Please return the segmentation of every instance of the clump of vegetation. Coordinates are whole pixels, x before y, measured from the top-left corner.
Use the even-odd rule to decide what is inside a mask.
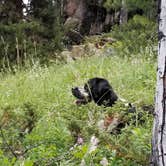
[[[116,11],[118,10],[122,10],[120,9],[125,8],[126,11],[129,18],[129,19],[133,17],[135,14],[139,14],[146,17],[147,18],[153,20],[155,20],[157,11],[156,1],[146,0],[139,1],[135,0],[106,0],[104,4],[104,5],[107,9],[111,9]]]
[[[150,59],[156,58],[156,54],[157,50],[156,51],[157,41],[157,33],[155,33],[157,28],[156,27],[156,23],[150,20],[143,16],[135,15],[128,23],[120,26],[114,26],[114,27],[111,34],[117,41],[114,45],[116,49],[120,55],[130,57],[132,58],[137,55],[138,56],[143,56],[147,58],[152,58]]]
[[[38,61],[43,64],[44,63],[48,63],[50,57],[56,58],[55,51],[61,50],[63,46],[62,44],[63,32],[61,13],[59,6],[59,2],[54,2],[50,0],[48,1],[41,1],[43,2],[31,0],[29,6],[26,6],[26,11],[27,12],[23,13],[24,6],[22,1],[15,1],[11,0],[10,2],[4,1],[0,1],[0,11],[1,15],[0,20],[1,21],[0,26],[0,67],[4,70],[9,69],[12,71],[14,67],[12,66],[18,66],[20,67],[34,64],[34,61]]]

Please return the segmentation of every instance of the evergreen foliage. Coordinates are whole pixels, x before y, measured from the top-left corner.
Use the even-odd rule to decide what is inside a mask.
[[[133,18],[128,21],[128,23],[120,26],[117,26],[117,25],[113,27],[113,31],[110,34],[115,38],[118,40],[114,45],[118,54],[123,56],[130,57],[134,58],[135,55],[140,54],[140,56],[144,56],[146,58],[156,58],[156,53],[157,33],[154,33],[157,31],[157,27],[155,23],[147,18],[148,17],[137,15],[136,14]]]
[[[14,23],[19,22],[20,18],[21,20],[23,16],[23,1],[21,0],[1,0],[0,3],[0,22],[4,24]]]
[[[30,0],[28,5],[23,4],[23,0],[1,0],[0,3],[0,68],[4,70],[7,68],[13,71],[13,66],[17,65],[19,66],[25,66],[25,64],[33,64],[36,60],[46,64],[50,58],[57,59],[55,52],[62,49],[63,47],[64,32],[62,22],[63,24],[63,15],[62,17],[63,9],[63,3],[66,1],[54,0],[42,0],[44,1],[36,0]],[[156,0],[145,0],[141,1],[133,0],[124,0],[128,13],[129,18],[133,18],[134,16],[140,14],[149,19],[153,21],[155,17],[156,5]],[[100,2],[92,0],[87,2],[91,4],[104,5],[108,10],[115,11],[120,11],[122,7],[122,0],[112,0],[100,1]],[[134,19],[130,21],[130,25],[134,24]],[[132,26],[125,28],[129,30]],[[22,12],[26,9],[26,14]],[[120,30],[117,26],[116,30]],[[67,44],[70,41],[66,41]]]
[[[138,14],[145,15],[147,18],[155,20],[154,19],[156,18],[157,4],[156,0],[140,0],[142,1],[137,0],[106,0],[105,4],[104,5],[107,9],[111,9],[118,10],[122,8],[123,4],[124,2],[124,4],[128,11],[129,15],[134,16],[136,14]],[[123,1],[123,3],[121,2]]]
[[[13,64],[19,65],[19,66],[27,64],[27,59],[31,65],[36,60],[46,63],[48,61],[48,57],[54,56],[55,50],[60,50],[62,47],[62,35],[63,35],[62,31],[59,3],[51,1],[31,1],[29,11],[28,9],[27,14],[23,19],[23,14],[22,12],[23,8],[22,1],[18,1],[21,8],[18,8],[17,3],[12,1],[1,1],[0,8],[1,17],[0,30],[0,60],[0,67],[7,68],[12,68]]]

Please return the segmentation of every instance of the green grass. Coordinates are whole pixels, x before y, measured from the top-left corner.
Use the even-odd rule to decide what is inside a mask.
[[[96,77],[103,77],[109,80],[118,95],[133,103],[140,110],[142,105],[152,105],[154,102],[154,98],[156,70],[156,64],[152,61],[141,59],[131,59],[114,57],[92,57],[69,63],[65,65],[52,65],[49,67],[41,67],[38,65],[33,66],[33,68],[22,71],[18,71],[14,74],[2,74],[0,77],[0,115],[3,116],[6,110],[12,114],[5,120],[3,129],[10,145],[14,147],[16,150],[20,149],[31,148],[25,155],[25,160],[24,165],[30,165],[35,163],[41,165],[51,164],[56,165],[79,165],[86,151],[90,137],[96,132],[95,123],[104,113],[101,107],[96,106],[94,103],[79,107],[74,104],[74,98],[71,93],[71,87],[84,84],[89,78]],[[150,147],[152,118],[147,116],[147,122],[143,125],[130,125],[125,127],[120,135],[114,135],[103,133],[98,137],[101,137],[101,143],[98,150],[93,154],[84,160],[93,162],[95,165],[99,165],[101,159],[106,155],[111,166],[121,165],[122,166],[147,165],[150,152]],[[35,113],[36,118],[34,127],[31,133],[26,135],[21,139],[18,134],[13,136],[13,133],[19,133],[21,126],[25,122],[26,112],[31,108]],[[73,145],[73,138],[69,129],[72,124],[80,129],[85,141],[85,145],[77,149],[72,152],[68,152],[69,148]],[[10,165],[12,157],[11,153],[2,149],[0,152],[0,165],[7,163]],[[0,146],[4,147],[3,141],[0,137]],[[17,165],[24,161],[18,160],[14,163]],[[110,143],[113,148],[108,148]],[[114,110],[119,108],[113,108],[107,108]],[[63,158],[59,161],[59,157]],[[89,120],[91,116],[92,121]]]
[[[138,102],[138,100],[143,102],[150,103],[152,102],[155,84],[155,64],[150,61],[150,62],[142,60],[135,60],[121,59],[117,57],[91,57],[93,58],[86,59],[82,61],[78,61],[65,65],[59,66],[53,65],[49,68],[45,67],[34,66],[32,69],[25,71],[17,72],[15,75],[9,74],[5,77],[1,76],[0,92],[0,107],[7,105],[18,105],[22,104],[26,102],[32,102],[40,104],[42,107],[54,104],[57,105],[69,105],[72,103],[71,92],[71,87],[84,84],[89,78],[96,77],[103,77],[109,80],[116,92],[122,97],[127,99],[132,102]]]

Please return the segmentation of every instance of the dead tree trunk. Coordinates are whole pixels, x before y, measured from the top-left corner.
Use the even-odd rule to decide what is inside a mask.
[[[159,25],[158,36],[159,40],[158,47],[158,59],[157,78],[156,96],[155,103],[155,111],[154,122],[152,140],[152,149],[151,166],[166,166],[166,0],[159,0],[159,8],[158,12],[159,16]]]

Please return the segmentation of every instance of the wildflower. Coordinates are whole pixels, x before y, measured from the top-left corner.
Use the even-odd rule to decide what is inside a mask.
[[[104,158],[100,161],[100,163],[102,166],[107,166],[108,165],[108,161],[106,157],[102,157]]]
[[[97,137],[93,136],[92,135],[90,142],[89,153],[94,152],[92,151],[96,150],[97,146],[98,146],[99,140]]]

